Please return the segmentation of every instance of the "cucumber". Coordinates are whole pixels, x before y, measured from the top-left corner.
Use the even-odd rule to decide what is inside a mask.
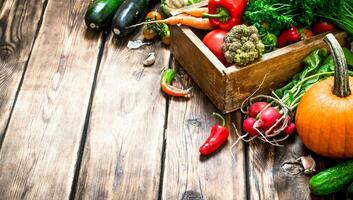
[[[126,0],[119,8],[114,16],[112,20],[112,29],[115,35],[123,37],[132,34],[136,28],[126,28],[128,27],[135,24],[140,23],[144,18],[151,6],[155,1],[156,0]]]
[[[353,160],[338,165],[334,167],[325,170],[312,177],[309,182],[309,185],[312,192],[317,195],[327,195],[335,193],[340,191],[346,188],[349,184],[353,182]]]
[[[99,29],[103,27],[109,23],[114,15],[114,14],[119,7],[124,1],[125,0],[94,0],[89,6],[86,12],[85,17],[85,22],[87,26],[93,29]]]
[[[353,181],[349,187],[348,186],[347,193],[349,197],[353,197]]]

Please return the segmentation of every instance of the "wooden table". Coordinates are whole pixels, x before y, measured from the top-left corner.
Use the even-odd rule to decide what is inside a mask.
[[[112,34],[89,31],[82,20],[89,0],[70,1],[66,0],[5,0],[0,3],[0,28],[1,32],[0,47],[0,193],[1,199],[183,199],[311,199],[307,178],[304,174],[290,175],[298,168],[282,163],[292,161],[307,153],[298,138],[292,138],[287,144],[286,148],[275,148],[257,141],[246,144],[240,143],[232,150],[236,156],[233,160],[230,151],[230,147],[236,139],[234,132],[226,145],[214,155],[205,158],[199,156],[198,147],[208,136],[209,130],[217,122],[211,115],[216,109],[173,59],[168,48],[157,42],[137,50],[130,50],[126,47],[128,40],[141,39],[141,32],[127,39],[114,38]],[[162,94],[159,88],[160,74],[163,68],[168,65],[177,69],[180,83],[185,86],[193,86],[193,97],[188,100],[168,97]],[[142,66],[142,61],[149,52],[157,52],[157,62],[151,67],[146,68]],[[226,116],[228,127],[233,130],[231,125],[232,121],[240,128],[241,118],[239,111]],[[324,167],[325,163],[320,157],[318,169]],[[340,195],[328,198],[344,198]]]

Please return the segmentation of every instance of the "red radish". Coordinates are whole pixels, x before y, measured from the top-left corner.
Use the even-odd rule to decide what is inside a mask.
[[[285,120],[289,121],[288,122],[288,124],[291,120],[291,117],[288,115],[286,115],[284,119]]]
[[[294,123],[292,122],[290,122],[284,130],[285,131],[283,131],[285,135],[290,135],[294,134],[294,133],[296,129],[296,127]]]
[[[278,111],[278,110],[272,107],[268,107],[270,108],[266,108],[260,115],[260,119],[258,119],[262,122],[263,128],[264,130],[268,130],[270,128],[281,118],[281,114]]]
[[[276,132],[282,127],[282,123],[277,124],[274,128],[273,128],[269,131],[268,135],[272,135],[276,133],[274,132]],[[270,126],[269,130],[271,128]]]
[[[255,118],[268,104],[267,102],[257,102],[253,104],[249,107],[248,112],[249,117],[251,117]]]
[[[257,130],[254,129],[254,124],[258,121],[254,118],[250,118],[252,117],[248,118],[245,121],[244,119],[243,126],[244,132],[245,130],[248,134],[249,132],[249,135],[253,136],[257,136],[259,134]]]

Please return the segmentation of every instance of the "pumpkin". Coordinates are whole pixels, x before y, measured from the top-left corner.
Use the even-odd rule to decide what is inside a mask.
[[[333,158],[353,158],[353,96],[349,88],[353,87],[353,78],[348,76],[347,63],[343,51],[336,39],[332,34],[328,34],[324,39],[330,48],[334,59],[335,65],[334,77],[329,78],[319,82],[314,85],[305,93],[298,106],[295,120],[298,134],[305,146],[309,149],[320,155]]]

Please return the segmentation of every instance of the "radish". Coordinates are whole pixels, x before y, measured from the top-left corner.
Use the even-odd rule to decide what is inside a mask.
[[[281,114],[278,111],[278,110],[272,107],[268,107],[270,108],[266,108],[260,115],[259,119],[262,123],[262,127],[264,130],[268,130],[270,128],[281,118]]]
[[[266,102],[257,102],[251,105],[250,106],[248,110],[248,113],[249,117],[256,118],[259,113],[267,106],[268,106],[268,103]]]
[[[280,123],[278,124],[269,131],[268,135],[272,135],[276,133],[274,132],[276,132],[282,127],[282,123]],[[268,129],[269,130],[272,126]]]
[[[236,133],[239,138],[237,140],[232,146],[232,147],[240,141],[249,142],[257,138],[261,139],[261,140],[274,146],[284,146],[280,143],[287,139],[290,135],[295,133],[295,125],[292,121],[293,111],[281,101],[277,98],[265,95],[259,95],[254,97],[250,97],[242,103],[242,113],[247,115],[248,118],[244,120],[242,125],[245,132],[246,130],[246,134],[241,134],[241,132],[237,130],[237,127],[233,124]],[[247,110],[243,109],[247,101],[249,101],[250,105]]]
[[[254,126],[257,121],[255,118],[250,118],[252,117],[248,118],[245,121],[244,119],[243,126],[244,131],[246,131],[249,135],[253,136],[257,136],[259,134],[257,130],[255,130]]]
[[[283,131],[285,135],[290,135],[294,134],[294,133],[296,129],[296,127],[294,123],[292,122],[290,122],[284,130],[285,131]]]

